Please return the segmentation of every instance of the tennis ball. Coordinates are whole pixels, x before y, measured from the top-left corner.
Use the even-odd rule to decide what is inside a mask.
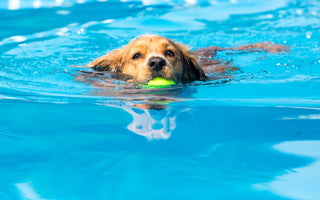
[[[149,86],[169,86],[177,84],[172,80],[169,80],[159,77],[157,77],[151,80],[146,84]]]
[[[144,87],[144,88],[153,89],[164,88],[169,87],[176,84],[173,80],[169,80],[159,77],[155,77],[155,78],[149,81]]]

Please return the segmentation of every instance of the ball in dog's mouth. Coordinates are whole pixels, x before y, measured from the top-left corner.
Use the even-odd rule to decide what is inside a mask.
[[[151,80],[146,84],[149,86],[171,86],[177,84],[172,80],[165,79],[161,77],[155,77],[155,78]]]
[[[176,83],[176,82],[172,80],[170,80],[160,77],[156,77],[154,78],[148,82],[143,85],[143,88],[150,89],[157,89],[170,87],[177,84]]]

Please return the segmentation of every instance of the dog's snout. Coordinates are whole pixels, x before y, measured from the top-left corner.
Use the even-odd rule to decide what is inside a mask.
[[[165,59],[164,59],[160,57],[152,57],[149,61],[148,65],[149,65],[150,68],[154,70],[159,71],[166,65],[166,63]]]

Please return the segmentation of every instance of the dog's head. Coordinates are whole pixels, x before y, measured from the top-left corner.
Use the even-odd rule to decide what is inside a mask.
[[[117,49],[106,55],[99,58],[88,65],[90,67],[94,67],[99,70],[109,70],[115,72],[119,72],[133,76],[138,82],[146,82],[156,77],[161,77],[179,82],[190,82],[196,80],[204,80],[206,77],[204,72],[193,55],[185,46],[176,43],[164,37],[153,35],[145,35],[147,36],[142,36],[132,41],[122,49]]]

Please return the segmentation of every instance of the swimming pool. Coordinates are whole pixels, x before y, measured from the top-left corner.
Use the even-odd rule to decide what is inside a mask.
[[[218,1],[150,1],[38,0],[10,0],[0,2],[0,57],[0,200],[20,199],[35,200],[53,199],[62,200],[87,199],[271,199],[319,199],[320,168],[320,58],[319,54],[320,24],[320,1],[266,0],[246,1],[242,0]],[[75,80],[79,69],[68,67],[72,65],[83,65],[111,50],[126,44],[133,38],[142,34],[157,34],[182,42],[195,49],[212,45],[223,47],[239,46],[255,42],[271,41],[290,46],[290,52],[274,53],[260,52],[218,53],[218,57],[230,62],[241,69],[234,77],[204,83],[198,82],[177,88],[166,93],[156,94],[141,93],[137,88],[128,96],[113,96],[110,90],[99,89]],[[135,106],[149,101],[164,106],[157,110],[142,110]]]

